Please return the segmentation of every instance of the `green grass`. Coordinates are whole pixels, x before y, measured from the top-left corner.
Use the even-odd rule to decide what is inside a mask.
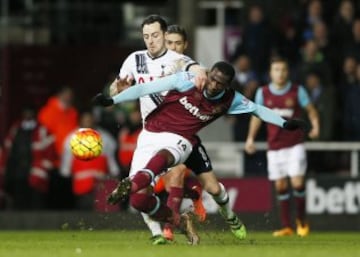
[[[170,245],[152,246],[149,240],[149,233],[144,231],[41,231],[28,231],[1,231],[0,236],[0,257],[69,257],[73,256],[80,257],[133,257],[137,256],[146,257],[188,257],[225,257],[229,256],[248,257],[265,257],[269,256],[282,257],[304,257],[308,256],[321,257],[347,257],[360,256],[360,233],[342,233],[338,232],[328,233],[313,233],[305,238],[299,238],[295,236],[286,238],[273,238],[270,233],[250,232],[246,241],[238,241],[228,232],[201,232],[201,244],[197,246],[188,246],[183,235],[176,235],[176,243]]]

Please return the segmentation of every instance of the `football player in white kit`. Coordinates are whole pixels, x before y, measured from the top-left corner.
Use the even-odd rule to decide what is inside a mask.
[[[155,15],[150,15],[142,22],[142,32],[144,41],[146,46],[146,50],[135,51],[128,56],[121,67],[119,75],[110,86],[110,96],[115,95],[124,89],[130,86],[134,83],[142,83],[149,82],[158,78],[175,73],[179,71],[190,71],[196,74],[197,85],[200,87],[204,84],[207,78],[206,74],[206,70],[190,58],[186,56],[167,49],[165,45],[165,33],[167,29],[167,23],[161,16]],[[145,120],[146,116],[154,110],[162,101],[162,94],[152,94],[152,95],[141,97],[140,100],[142,119]],[[153,234],[153,244],[162,244],[167,242],[163,237],[160,223],[151,220],[147,214],[142,213],[145,222]],[[136,161],[133,161],[131,166],[130,175],[138,169]],[[137,157],[134,152],[134,160],[141,157]]]

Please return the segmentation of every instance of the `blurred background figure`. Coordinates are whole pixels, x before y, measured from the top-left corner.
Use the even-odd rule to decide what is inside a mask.
[[[242,54],[235,60],[234,65],[235,70],[236,74],[232,83],[232,87],[236,90],[240,92],[249,99],[253,100],[256,91],[259,86],[259,80],[255,72],[252,68],[250,58],[246,54]],[[232,115],[228,117],[228,119],[232,125],[233,140],[238,141],[244,141],[247,135],[248,125],[251,115],[245,114],[240,116]]]
[[[46,104],[39,110],[38,119],[40,123],[44,126],[54,135],[55,139],[55,144],[56,150],[59,156],[62,154],[63,148],[63,143],[66,136],[78,126],[78,112],[73,106],[73,100],[74,96],[73,89],[67,86],[64,86],[59,89],[57,94],[49,98]]]
[[[142,122],[140,108],[138,104],[134,103],[132,110],[130,110],[124,126],[119,132],[118,137],[118,148],[117,155],[119,163],[121,167],[122,173],[122,177],[128,176],[130,170],[130,166],[136,146],[138,136],[141,131],[142,127]]]
[[[319,118],[320,126],[321,130],[319,135],[318,140],[323,141],[331,140],[333,136],[335,118],[334,113],[337,108],[333,87],[331,86],[324,86],[322,82],[321,78],[317,73],[313,72],[314,73],[309,73],[306,77],[304,85],[308,92],[311,101],[314,105],[319,114]]]
[[[306,8],[305,14],[303,18],[301,27],[303,40],[306,41],[313,38],[313,33],[312,28],[315,23],[320,22],[324,20],[323,10],[323,6],[322,1],[318,0],[310,0],[309,2],[308,0],[307,10]]]
[[[75,196],[75,208],[79,210],[94,210],[96,189],[97,190],[103,189],[102,182],[105,178],[110,177],[116,178],[121,174],[115,158],[116,152],[116,142],[110,133],[101,128],[96,126],[93,115],[90,111],[86,111],[81,114],[79,124],[79,128],[92,128],[99,132],[103,141],[103,150],[100,156],[92,160],[84,161],[74,158],[71,152],[70,141],[73,134],[74,130],[69,133],[65,139],[64,149],[63,154],[61,159],[60,172],[63,177],[72,177],[72,191]]]
[[[344,98],[344,111],[342,116],[343,118],[342,122],[344,130],[343,134],[344,136],[344,140],[349,141],[360,141],[360,110],[359,106],[360,92],[360,65],[357,63],[356,70],[356,83],[349,85],[346,91]]]
[[[302,56],[300,61],[297,66],[297,74],[298,72],[297,81],[303,84],[305,80],[306,75],[311,72],[315,72],[322,76],[324,81],[325,85],[329,85],[332,77],[330,68],[328,63],[326,62],[324,54],[319,50],[319,48],[314,40],[307,40],[302,50]]]
[[[54,166],[54,158],[53,137],[47,133],[46,128],[42,127],[36,119],[36,112],[34,108],[29,106],[24,108],[20,119],[12,125],[5,140],[3,155],[3,159],[5,164],[5,191],[9,196],[10,202],[8,208],[18,210],[42,209],[46,207],[46,198],[49,187],[49,170]]]
[[[346,43],[352,40],[352,26],[355,16],[355,7],[352,0],[342,0],[340,4],[336,15],[334,18],[332,32],[334,37],[334,41],[333,42],[336,46],[341,48],[342,49]]]
[[[249,7],[248,18],[246,25],[244,27],[242,35],[242,40],[234,54],[234,59],[243,54],[248,55],[251,61],[253,70],[257,73],[260,79],[263,80],[266,75],[267,68],[273,49],[273,37],[274,35],[271,30],[271,27],[267,20],[265,19],[262,7],[258,5],[254,5]]]
[[[49,207],[52,209],[69,209],[73,208],[74,200],[71,191],[71,181],[60,176],[59,171],[59,164],[63,151],[65,137],[76,128],[78,127],[78,110],[73,106],[74,94],[73,89],[67,86],[63,86],[58,89],[57,93],[49,98],[44,106],[41,107],[38,114],[38,119],[41,125],[47,128],[50,133],[54,136],[55,140],[56,161],[51,174],[50,180],[49,203]]]
[[[344,56],[349,56],[349,55],[353,56],[358,60],[360,60],[360,18],[356,18],[353,23],[352,28],[352,39],[348,41],[344,44]]]
[[[336,110],[338,109],[334,92],[334,87],[330,86],[324,86],[320,76],[314,72],[313,73],[309,73],[306,77],[304,86],[308,93],[311,101],[314,105],[317,111],[319,116],[320,132],[318,138],[315,140],[324,141],[330,141],[333,137],[335,126]],[[321,170],[334,170],[335,166],[334,160],[336,160],[336,154],[329,152],[311,151],[307,153],[308,157],[308,172],[310,173],[321,172]]]

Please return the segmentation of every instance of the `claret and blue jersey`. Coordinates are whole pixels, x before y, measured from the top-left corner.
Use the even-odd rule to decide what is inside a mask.
[[[302,109],[311,104],[310,99],[304,87],[294,84],[289,81],[285,86],[279,89],[273,84],[266,85],[258,89],[255,96],[255,103],[261,105],[268,107],[281,116],[286,119],[300,118],[302,113]],[[275,150],[292,146],[304,142],[304,132],[299,130],[295,132],[291,132],[277,128],[279,127],[268,124],[267,129],[268,136],[267,139],[269,145],[269,149]]]
[[[202,128],[224,114],[234,114],[251,113],[266,121],[281,127],[284,125],[285,120],[269,109],[255,103],[249,100],[241,94],[231,89],[225,91],[212,98],[208,98],[204,92],[200,92],[194,85],[194,75],[188,72],[180,72],[151,82],[138,85],[132,87],[113,97],[114,103],[118,103],[136,99],[142,96],[163,91],[170,91],[165,97],[161,105],[148,116],[145,123],[145,128],[154,132],[162,132],[166,131],[181,135],[193,142],[193,136]]]

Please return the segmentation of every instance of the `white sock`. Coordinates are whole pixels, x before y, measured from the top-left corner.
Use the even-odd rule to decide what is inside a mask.
[[[162,231],[160,223],[151,219],[149,215],[145,213],[141,212],[142,218],[143,216],[144,221],[150,230],[152,234],[152,236],[162,235]]]
[[[229,219],[233,218],[235,215],[235,213],[231,210],[229,202],[229,196],[223,184],[221,183],[219,183],[219,185],[221,189],[220,194],[215,196],[215,195],[212,196],[215,201],[218,205],[220,209],[220,213],[224,218]]]

